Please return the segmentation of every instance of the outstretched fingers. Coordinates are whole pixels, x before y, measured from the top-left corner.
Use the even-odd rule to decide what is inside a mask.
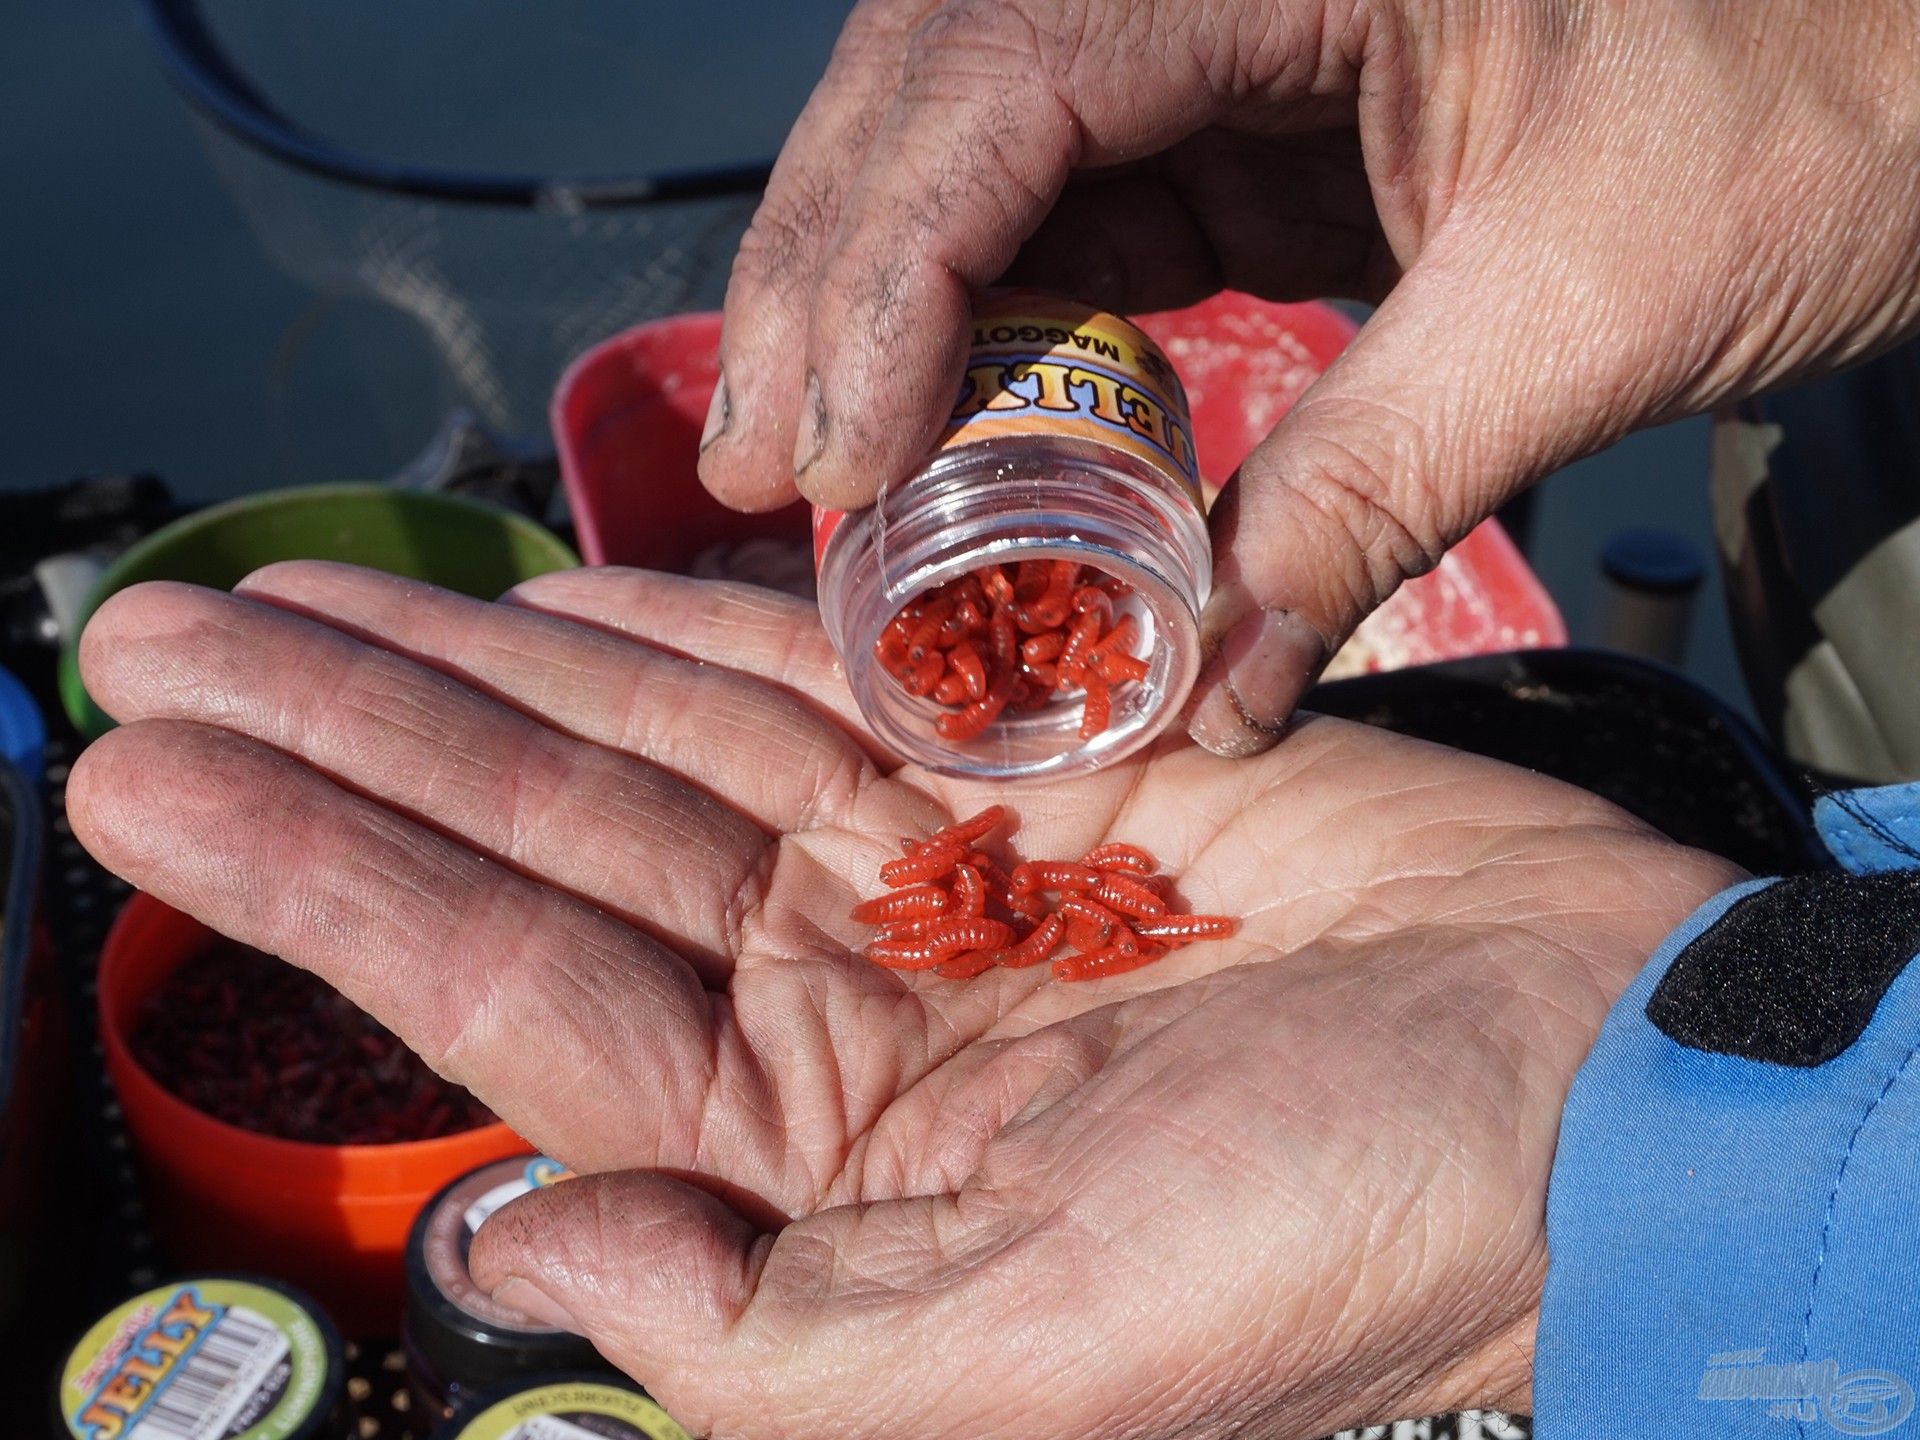
[[[490,604],[408,580],[344,565],[305,561],[274,565],[243,580],[235,593],[293,611],[434,668],[570,737],[646,760],[742,811],[770,834],[784,833],[827,813],[872,777],[871,763],[838,712],[806,694],[807,686],[829,691],[832,662],[812,611],[795,601],[758,609],[757,592],[636,571],[596,570],[521,587],[511,605]],[[698,653],[704,640],[716,653]]]
[[[675,1163],[696,1152],[700,1119],[719,1054],[711,999],[685,962],[596,907],[527,878],[332,782],[294,758],[224,728],[151,720],[115,730],[84,751],[69,782],[68,803],[77,837],[110,869],[216,929],[319,974],[405,1039],[433,1068],[476,1091],[525,1137],[583,1167]],[[649,1077],[643,1093],[622,1080],[636,1073]]]
[[[570,737],[415,660],[277,607],[196,587],[149,584],[116,595],[95,617],[83,641],[82,664],[92,694],[121,721],[162,719],[223,726],[295,756],[342,784],[515,870],[604,907],[674,946],[716,980],[730,972],[741,916],[756,902],[772,864],[771,840],[731,806],[656,765]]]

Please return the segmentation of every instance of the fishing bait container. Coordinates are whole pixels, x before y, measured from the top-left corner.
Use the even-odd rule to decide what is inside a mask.
[[[1175,718],[1198,674],[1198,618],[1211,584],[1210,550],[1187,397],[1171,364],[1151,338],[1123,318],[1078,303],[1027,295],[990,296],[977,312],[963,387],[931,463],[862,512],[816,511],[814,530],[822,617],[863,715],[876,734],[907,758],[941,773],[1003,779],[1080,774],[1111,763],[1145,746]],[[948,741],[934,729],[941,707],[905,691],[874,655],[884,629],[914,598],[983,566],[1031,561],[1073,561],[1126,583],[1132,593],[1115,605],[1115,619],[1131,614],[1140,629],[1134,652],[1149,664],[1146,678],[1114,687],[1108,726],[1083,740],[1078,692],[1063,692],[1038,710],[1005,710],[971,741]]]
[[[531,1379],[488,1392],[459,1408],[454,1417],[433,1432],[430,1440],[693,1440],[689,1433],[639,1388],[620,1378],[597,1375],[553,1375]]]
[[[135,1294],[104,1314],[70,1347],[56,1370],[53,1435],[81,1440],[126,1434],[148,1439],[216,1436],[231,1440],[342,1440],[351,1432],[345,1404],[346,1379],[340,1339],[326,1315],[303,1293],[274,1281],[247,1275],[194,1276]]]
[[[63,703],[75,727],[89,740],[105,733],[113,724],[87,693],[79,669],[79,638],[86,623],[111,595],[145,581],[170,580],[228,589],[260,567],[284,560],[313,559],[349,563],[420,580],[488,600],[521,581],[579,564],[571,548],[537,522],[501,508],[456,495],[352,483],[308,486],[249,495],[191,513],[152,533],[114,560],[95,584],[71,626],[60,657],[59,683]]]
[[[410,1387],[418,1413],[437,1420],[448,1418],[463,1399],[517,1378],[543,1373],[597,1371],[605,1366],[592,1344],[582,1337],[544,1325],[495,1299],[474,1281],[467,1265],[471,1239],[488,1216],[515,1198],[568,1177],[559,1163],[539,1154],[499,1160],[477,1168],[451,1182],[429,1201],[412,1228],[406,1255],[407,1298],[402,1338]]]
[[[804,505],[755,516],[728,511],[706,493],[697,476],[700,432],[718,376],[719,313],[707,312],[651,322],[606,340],[581,356],[560,381],[551,410],[553,436],[581,551],[588,563],[699,572],[703,552],[776,544],[805,554],[811,539]],[[1351,340],[1357,328],[1347,314],[1319,302],[1283,304],[1223,291],[1191,307],[1139,316],[1134,320],[1177,368],[1190,410],[1203,488],[1209,497],[1227,480]],[[1559,611],[1497,521],[1487,520],[1452,547],[1434,570],[1401,586],[1362,626],[1329,666],[1328,677],[1396,669],[1463,656],[1566,644],[1567,632]]]
[[[206,926],[145,894],[134,894],[120,913],[102,950],[99,973],[100,1032],[107,1072],[124,1111],[156,1236],[171,1259],[182,1266],[234,1266],[283,1274],[317,1296],[352,1334],[388,1333],[403,1296],[403,1255],[410,1227],[424,1202],[451,1179],[484,1162],[529,1148],[506,1125],[497,1123],[437,1138],[381,1144],[316,1144],[265,1135],[217,1120],[166,1090],[134,1057],[130,1042],[143,1006],[173,971],[218,939]]]

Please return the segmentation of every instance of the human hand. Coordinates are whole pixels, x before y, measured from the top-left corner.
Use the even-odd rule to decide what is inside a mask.
[[[1365,615],[1520,488],[1627,431],[1858,358],[1920,327],[1920,18],[1911,0],[1796,0],[1662,5],[1426,0],[1180,0],[1099,6],[1056,0],[863,0],[785,150],[734,268],[702,476],[716,495],[749,509],[804,494],[827,505],[860,506],[920,463],[949,411],[966,346],[970,291],[1005,276],[1133,312],[1188,302],[1223,286],[1283,299],[1335,293],[1385,301],[1359,338],[1249,458],[1214,514],[1217,584],[1202,625],[1213,656],[1195,692],[1192,733],[1223,755],[1270,746],[1312,676]]]
[[[1264,759],[1229,763],[1182,741],[1073,783],[998,789],[897,767],[869,746],[811,606],[761,592],[627,571],[553,574],[497,607],[346,567],[299,563],[261,571],[233,596],[177,585],[142,585],[102,607],[81,647],[89,690],[123,725],[84,752],[67,791],[76,834],[113,870],[227,933],[322,974],[582,1178],[514,1202],[479,1232],[471,1260],[502,1298],[578,1327],[697,1430],[720,1436],[930,1437],[1317,1434],[1351,1421],[1479,1403],[1524,1404],[1543,1249],[1544,1192],[1563,1096],[1608,1007],[1671,925],[1735,876],[1730,865],[1668,843],[1594,797],[1528,773],[1339,721],[1313,720]],[[1117,979],[1061,986],[1030,970],[959,983],[872,968],[848,914],[902,834],[919,834],[992,801],[1010,806],[1024,854],[1073,854],[1106,839],[1143,842],[1164,861],[1190,909],[1244,917],[1240,932]]]

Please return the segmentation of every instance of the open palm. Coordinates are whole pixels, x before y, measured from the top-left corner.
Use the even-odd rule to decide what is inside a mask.
[[[116,871],[228,933],[324,975],[583,1178],[502,1210],[475,1242],[475,1270],[518,1303],[570,1319],[694,1426],[723,1437],[1310,1434],[1351,1420],[1523,1396],[1543,1257],[1542,1202],[1561,1102],[1607,1007],[1668,928],[1734,875],[1726,864],[1670,844],[1589,795],[1533,775],[1338,721],[1313,720],[1263,759],[1228,763],[1180,742],[1094,777],[1024,789],[955,782],[899,766],[864,738],[812,608],[758,591],[618,570],[547,576],[494,606],[345,567],[299,564],[262,571],[233,595],[156,584],[118,596],[92,622],[82,656],[90,690],[124,725],[86,752],[69,789],[76,830]],[[1120,978],[1062,986],[1037,969],[960,982],[869,967],[848,910],[898,843],[997,800],[1012,811],[1020,854],[1072,854],[1108,839],[1145,844],[1178,879],[1182,908],[1243,917],[1240,931]]]

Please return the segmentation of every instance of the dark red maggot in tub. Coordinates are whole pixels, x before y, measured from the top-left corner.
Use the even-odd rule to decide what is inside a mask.
[[[492,1123],[494,1116],[465,1090],[437,1076],[396,1037],[316,976],[234,942],[217,939],[170,973],[146,1000],[129,1040],[134,1056],[152,1078],[177,1098],[218,1120],[264,1135],[317,1144],[382,1144],[433,1138]]]

